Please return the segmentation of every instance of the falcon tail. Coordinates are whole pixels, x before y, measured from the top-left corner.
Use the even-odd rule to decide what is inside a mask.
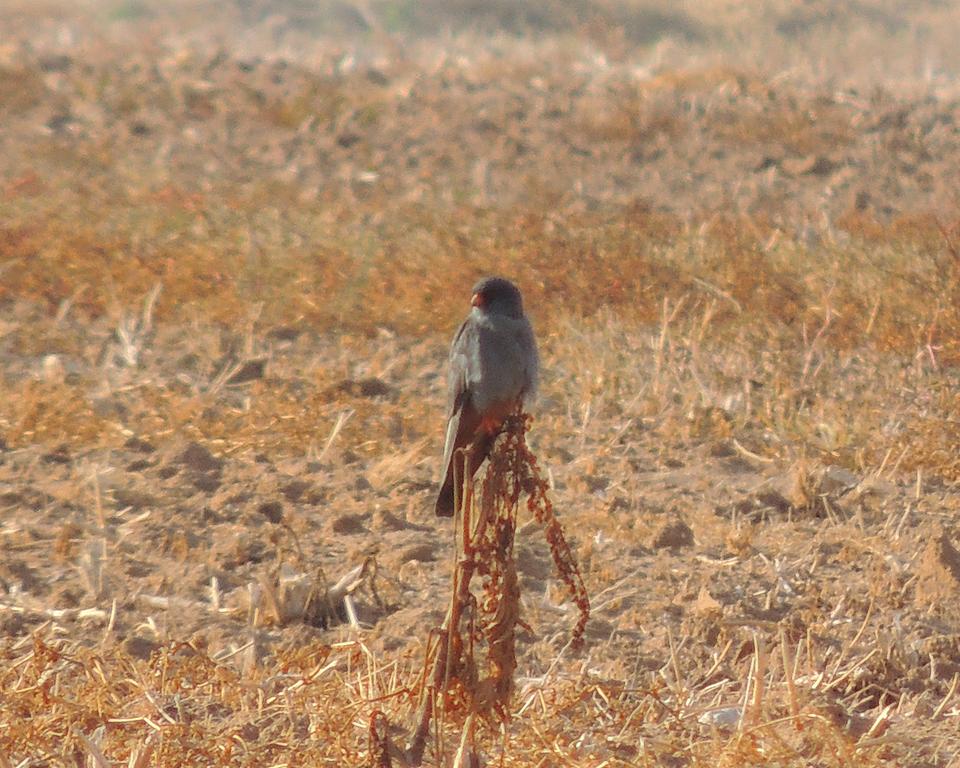
[[[467,403],[452,414],[448,422],[443,462],[443,477],[435,506],[436,517],[453,517],[455,510],[455,462],[462,462],[462,454],[458,454],[458,449],[472,445],[469,473],[472,477],[488,455],[492,446],[495,436],[489,435],[479,429],[482,421],[478,413]]]

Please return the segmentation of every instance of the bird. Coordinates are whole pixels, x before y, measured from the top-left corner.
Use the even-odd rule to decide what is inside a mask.
[[[454,467],[463,465],[458,449],[471,447],[469,473],[472,478],[487,457],[506,417],[522,405],[527,408],[536,398],[539,373],[539,359],[534,331],[524,311],[522,294],[515,284],[503,277],[485,277],[473,286],[470,312],[455,335],[450,349],[448,379],[448,410],[440,487],[435,506],[436,517],[454,516],[455,495],[454,484],[458,473]]]

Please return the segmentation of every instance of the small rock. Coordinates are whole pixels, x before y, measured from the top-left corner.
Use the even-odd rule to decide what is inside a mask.
[[[787,159],[782,162],[782,167],[787,173],[796,176],[807,175],[826,176],[840,166],[839,164],[826,156],[812,154],[802,158],[791,158]]]
[[[136,452],[145,454],[152,453],[156,450],[154,446],[147,441],[137,437],[132,437],[125,442],[124,447],[129,450]]]
[[[759,162],[755,165],[753,170],[756,172],[760,172],[765,171],[773,167],[778,167],[781,162],[780,158],[770,155],[764,155]]]
[[[42,377],[45,382],[49,384],[61,384],[65,381],[66,374],[62,359],[57,354],[49,354],[44,357],[42,361]]]
[[[432,562],[436,560],[436,548],[433,543],[425,542],[408,546],[401,550],[397,558],[398,562],[403,563],[415,561],[418,562]]]
[[[137,510],[147,507],[152,507],[157,505],[157,499],[148,493],[134,489],[115,488],[113,491],[113,498],[118,508],[129,508]]]
[[[407,523],[388,511],[382,509],[374,511],[371,526],[374,531],[379,532],[388,532],[404,530],[409,527]]]
[[[697,721],[701,724],[719,728],[732,728],[738,725],[743,714],[741,706],[730,706],[710,710],[700,715]]]
[[[162,467],[158,470],[158,474],[161,480],[165,480],[169,479],[173,477],[179,473],[179,469],[173,466],[166,466]]]
[[[933,604],[948,601],[954,601],[960,592],[960,555],[947,534],[943,529],[936,527],[923,551],[916,569],[916,579],[915,594],[917,601],[923,604]]]
[[[277,524],[281,522],[283,518],[283,506],[279,501],[263,502],[258,506],[257,511],[272,523]]]
[[[306,490],[310,488],[310,483],[298,480],[293,480],[281,488],[282,493],[289,502],[294,503],[300,500]]]
[[[541,541],[532,543],[520,543],[516,549],[516,560],[518,572],[529,579],[544,581],[549,578],[552,570],[552,565],[548,549]]]
[[[363,476],[358,476],[354,483],[354,489],[359,492],[363,492],[370,491],[373,486],[367,478]]]
[[[787,511],[791,508],[799,510],[808,508],[814,497],[813,481],[807,468],[803,462],[797,462],[785,473],[774,478],[771,482],[771,497],[767,506],[771,506],[781,512]]]
[[[691,606],[695,614],[706,615],[722,613],[722,604],[711,595],[707,588],[704,585],[700,590],[698,596]]]
[[[73,59],[70,56],[61,54],[48,54],[39,58],[38,63],[41,70],[46,73],[65,72],[69,70],[73,63]]]
[[[127,638],[123,643],[123,651],[128,655],[133,658],[146,661],[150,658],[153,652],[160,648],[160,644],[152,640],[137,636],[133,636]]]
[[[370,68],[366,73],[366,77],[368,81],[377,86],[383,87],[389,85],[390,81],[389,77],[381,71],[375,68]]]
[[[331,394],[345,394],[368,398],[386,397],[394,394],[394,389],[380,379],[372,377],[360,379],[346,379],[327,390]]]
[[[242,489],[238,490],[235,486],[227,486],[220,489],[210,498],[209,503],[210,510],[216,514],[228,509],[235,513],[239,506],[249,501],[253,497],[253,493],[246,489]]]
[[[838,466],[832,465],[826,467],[819,473],[818,482],[818,490],[822,493],[827,493],[833,495],[841,495],[856,487],[860,483],[860,479],[857,475],[850,471]]]
[[[651,546],[655,549],[671,548],[670,549],[687,547],[694,545],[694,537],[692,529],[685,523],[679,520],[665,523],[656,530],[651,541]]]
[[[193,442],[189,444],[185,450],[174,460],[178,463],[183,464],[196,471],[203,472],[219,472],[223,466],[223,460],[216,457],[206,448],[198,443]]]
[[[830,158],[820,155],[816,159],[806,172],[813,175],[824,176],[829,174],[839,167],[838,163]]]
[[[68,112],[57,112],[46,121],[45,126],[52,132],[57,133],[62,131],[76,121],[73,115]]]
[[[55,464],[69,464],[71,461],[71,456],[66,445],[61,445],[53,451],[43,455],[41,459],[44,463]]]
[[[214,475],[204,474],[195,474],[189,479],[193,486],[204,493],[213,493],[220,487],[221,483],[219,479]]]
[[[116,397],[111,396],[105,397],[98,397],[91,400],[91,405],[93,413],[98,417],[104,419],[113,419],[122,421],[126,421],[129,415],[129,410],[127,406]]]
[[[365,533],[366,529],[362,515],[345,514],[337,517],[330,523],[330,531],[335,534],[344,535],[351,535]]]
[[[225,531],[216,537],[212,551],[213,560],[226,570],[232,570],[249,563],[258,563],[267,557],[268,551],[266,544],[259,539],[246,533],[237,534]]]
[[[265,374],[266,363],[266,359],[259,359],[255,360],[250,360],[244,363],[241,368],[226,381],[226,385],[235,385],[245,383],[263,378]]]
[[[789,512],[793,505],[790,500],[775,489],[765,489],[758,492],[754,497],[759,506],[769,508],[781,513]]]

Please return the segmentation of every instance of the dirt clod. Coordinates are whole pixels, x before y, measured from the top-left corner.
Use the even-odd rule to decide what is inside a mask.
[[[268,501],[260,504],[257,508],[257,512],[265,517],[272,523],[277,524],[281,522],[283,518],[283,505],[278,501]]]
[[[688,547],[694,545],[694,536],[693,531],[684,521],[676,520],[663,523],[655,530],[650,540],[650,546],[654,549],[668,548],[673,549]]]
[[[463,640],[515,638],[498,678],[504,725],[474,722],[485,761],[513,768],[541,765],[670,765],[678,768],[947,766],[956,762],[960,615],[960,206],[956,189],[960,156],[960,5],[941,2],[581,2],[211,0],[7,0],[0,9],[0,762],[15,765],[369,765],[374,758],[401,766],[415,711],[441,711],[423,674],[439,648],[440,605],[450,596],[454,531],[430,510],[444,437],[447,354],[477,278],[495,272],[518,282],[540,343],[542,378],[529,435],[553,509],[545,543],[536,504],[517,510],[516,568],[502,571],[503,611],[480,588],[465,607]],[[581,649],[565,645],[578,608],[554,572],[554,554],[577,564],[593,613]],[[429,764],[452,765],[465,728],[441,717],[424,742]],[[318,598],[342,580],[354,589],[333,607]],[[472,693],[469,673],[446,696]],[[508,553],[505,533],[489,551]]]
[[[915,592],[917,600],[924,604],[935,604],[946,601],[955,601],[960,593],[960,554],[953,543],[952,537],[943,529],[932,532],[916,567],[916,580]]]
[[[176,457],[175,461],[198,473],[208,473],[219,472],[222,470],[224,462],[220,459],[215,457],[207,448],[193,441]]]

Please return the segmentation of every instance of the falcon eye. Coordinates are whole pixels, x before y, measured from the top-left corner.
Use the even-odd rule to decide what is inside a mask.
[[[487,298],[485,294],[481,292],[478,292],[473,294],[471,301],[471,305],[475,307],[481,307],[485,306],[487,302]]]

